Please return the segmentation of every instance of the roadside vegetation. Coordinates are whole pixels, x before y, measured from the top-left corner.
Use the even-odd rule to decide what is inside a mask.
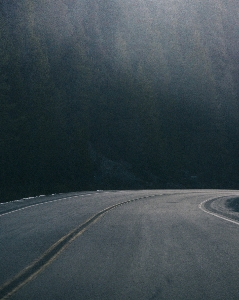
[[[239,74],[239,64],[237,52],[238,31],[230,29],[234,24],[239,7],[227,4],[219,19],[217,7],[208,6],[207,14],[199,7],[195,10],[196,18],[184,23],[184,18],[175,18],[180,7],[170,10],[167,19],[154,15],[158,10],[145,7],[138,11],[128,3],[109,0],[100,1],[46,0],[13,0],[0,2],[0,196],[0,202],[34,195],[93,189],[158,188],[239,188],[239,120],[238,116]],[[187,14],[195,7],[189,5]],[[221,6],[224,1],[217,0]],[[210,13],[216,20],[210,18]],[[204,22],[199,21],[204,16]]]

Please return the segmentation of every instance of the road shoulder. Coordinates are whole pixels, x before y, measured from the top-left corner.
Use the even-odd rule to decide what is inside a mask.
[[[236,212],[229,204],[232,200],[237,199],[238,199],[238,197],[232,196],[226,196],[228,197],[223,197],[215,199],[210,200],[206,202],[205,201],[204,208],[213,213],[218,214],[230,219],[234,220],[239,221],[239,212]]]

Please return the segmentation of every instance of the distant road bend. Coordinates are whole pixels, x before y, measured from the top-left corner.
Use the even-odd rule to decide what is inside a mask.
[[[93,299],[125,300],[188,299],[214,299],[239,300],[239,213],[230,211],[224,204],[228,199],[239,198],[239,191],[225,190],[140,190],[138,191],[109,191],[83,192],[48,196],[0,204],[0,222],[1,226],[0,237],[1,252],[0,269],[0,300],[7,299],[22,300],[28,299],[41,300],[62,299],[84,300]]]

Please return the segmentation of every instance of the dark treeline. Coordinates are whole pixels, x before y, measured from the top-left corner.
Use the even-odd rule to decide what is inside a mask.
[[[137,34],[142,35],[142,39],[134,36],[126,26],[128,18],[123,15],[123,10],[116,1],[24,0],[0,1],[0,193],[0,201],[10,200],[34,195],[92,189],[145,188],[239,188],[238,105],[238,94],[239,62],[233,51],[229,48],[227,59],[235,62],[231,75],[237,88],[227,94],[226,89],[218,91],[220,81],[214,73],[223,64],[214,62],[215,56],[210,46],[206,52],[202,51],[203,39],[194,38],[194,51],[204,67],[195,63],[191,54],[184,51],[175,53],[167,47],[162,34],[157,38],[157,32],[141,28]],[[196,71],[185,65],[183,70],[189,75],[178,74],[180,69],[179,60],[187,54],[186,61],[190,60]],[[207,67],[210,56],[212,67]],[[183,82],[185,75],[189,81]],[[211,54],[204,54],[210,50]]]

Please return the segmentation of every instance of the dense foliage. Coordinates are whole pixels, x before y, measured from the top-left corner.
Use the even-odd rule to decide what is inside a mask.
[[[1,201],[39,194],[87,189],[124,188],[165,188],[169,187],[230,188],[239,188],[239,153],[238,140],[239,126],[238,109],[239,77],[238,39],[239,25],[236,19],[239,12],[235,1],[205,1],[205,7],[190,4],[184,9],[193,15],[184,23],[185,16],[179,16],[177,6],[168,13],[168,18],[164,19],[166,5],[157,9],[164,8],[162,15],[147,1],[139,0],[140,6],[135,5],[136,1],[92,0],[13,0],[0,2],[0,195]]]

